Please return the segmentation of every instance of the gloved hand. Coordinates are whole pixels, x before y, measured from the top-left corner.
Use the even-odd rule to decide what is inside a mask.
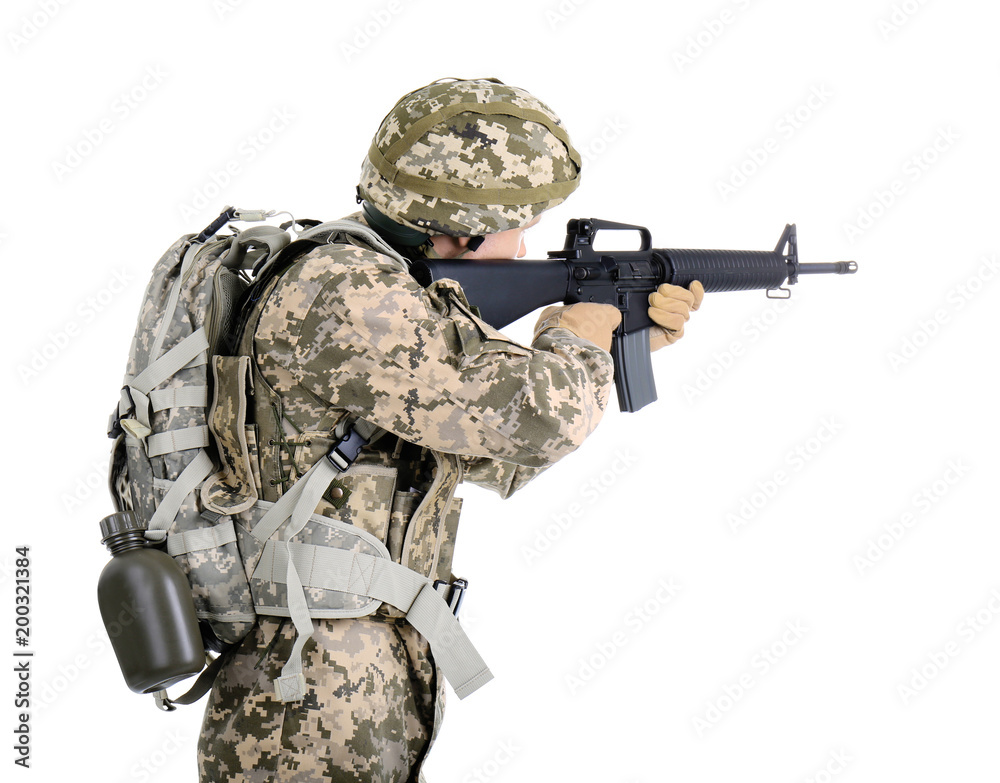
[[[621,321],[621,313],[616,307],[606,304],[585,302],[571,305],[551,306],[542,311],[533,333],[536,338],[543,329],[555,327],[565,328],[582,338],[597,345],[606,351],[610,351],[612,340],[612,334]]]
[[[691,312],[698,309],[703,299],[704,291],[702,284],[698,281],[693,281],[689,289],[669,284],[661,284],[657,290],[648,296],[648,316],[658,325],[650,328],[650,350],[655,351],[680,339],[683,335],[684,325],[689,318]]]

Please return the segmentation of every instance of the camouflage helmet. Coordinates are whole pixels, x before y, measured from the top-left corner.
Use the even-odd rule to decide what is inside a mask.
[[[425,233],[458,236],[478,236],[522,227],[546,210],[562,202],[579,184],[581,160],[560,120],[548,106],[524,90],[493,79],[440,80],[409,93],[399,100],[382,122],[363,163],[358,193],[391,220]]]

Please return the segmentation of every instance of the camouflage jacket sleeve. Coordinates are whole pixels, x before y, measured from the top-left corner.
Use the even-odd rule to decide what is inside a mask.
[[[475,484],[495,491],[503,498],[507,498],[549,467],[527,467],[513,463],[500,460],[482,457],[463,457],[463,481]]]
[[[365,250],[328,245],[310,252],[289,280],[277,286],[263,312],[257,333],[258,349],[267,344],[266,361],[276,362],[309,393],[331,407],[350,411],[405,439],[435,450],[461,455],[470,471],[466,479],[492,487],[505,496],[580,445],[595,428],[607,405],[612,379],[612,362],[609,353],[561,328],[543,330],[530,347],[517,344],[473,315],[457,282],[442,279],[423,290],[396,261]]]

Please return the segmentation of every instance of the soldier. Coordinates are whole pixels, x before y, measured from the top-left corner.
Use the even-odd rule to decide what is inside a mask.
[[[611,336],[621,317],[613,306],[587,303],[545,309],[529,346],[514,342],[478,318],[456,283],[443,279],[423,290],[409,275],[403,258],[379,253],[355,237],[335,236],[332,242],[310,250],[270,284],[255,306],[247,328],[253,330],[255,443],[249,443],[258,495],[274,502],[327,451],[336,427],[355,417],[379,428],[354,465],[325,492],[316,513],[351,523],[382,541],[394,560],[433,580],[454,581],[450,568],[461,503],[453,494],[461,480],[491,488],[504,499],[582,443],[602,418],[612,385]],[[285,703],[276,698],[273,682],[292,653],[297,629],[286,619],[263,616],[222,668],[208,703],[198,749],[201,781],[415,781],[440,725],[444,696],[443,679],[426,640],[393,607],[385,605],[366,617],[313,620],[314,630],[302,653],[306,698]],[[381,124],[363,164],[358,192],[364,209],[350,218],[374,229],[402,256],[486,259],[524,256],[524,231],[578,187],[581,161],[556,114],[528,92],[491,79],[435,82],[402,97]],[[704,293],[696,282],[689,290],[666,285],[650,296],[650,316],[661,326],[651,340],[654,349],[675,341]]]

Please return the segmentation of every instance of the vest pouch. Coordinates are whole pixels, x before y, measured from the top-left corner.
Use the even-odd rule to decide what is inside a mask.
[[[253,507],[234,516],[234,526],[255,609],[259,614],[289,617],[286,571],[288,549],[307,557],[310,563],[310,570],[298,569],[311,617],[318,618],[360,617],[371,614],[379,608],[381,602],[360,594],[329,588],[331,583],[342,581],[343,575],[332,577],[322,572],[323,548],[335,549],[389,559],[389,554],[383,542],[365,530],[344,521],[314,513],[309,518],[302,530],[289,540],[285,540],[282,528],[261,544],[250,532],[275,504],[267,501],[258,501]],[[357,584],[359,590],[364,587],[362,578]]]
[[[247,437],[247,420],[248,398],[252,392],[251,358],[247,356],[214,356],[212,364],[214,394],[209,416],[209,426],[221,461],[221,470],[208,478],[201,489],[201,499],[205,508],[221,515],[235,514],[250,508],[258,499]]]

